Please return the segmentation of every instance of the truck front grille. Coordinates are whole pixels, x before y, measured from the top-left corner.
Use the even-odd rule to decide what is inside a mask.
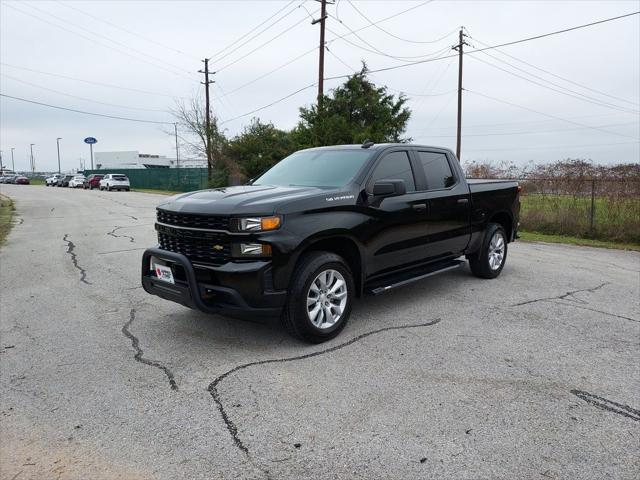
[[[216,230],[229,230],[229,217],[225,216],[216,216],[178,213],[157,209],[157,221],[164,224],[173,225],[180,227]]]
[[[189,238],[172,235],[158,231],[158,241],[161,249],[185,255],[191,262],[199,262],[212,265],[220,265],[229,261],[231,256],[230,244],[226,235],[222,234],[216,236],[217,238],[210,237],[205,239],[201,238]]]

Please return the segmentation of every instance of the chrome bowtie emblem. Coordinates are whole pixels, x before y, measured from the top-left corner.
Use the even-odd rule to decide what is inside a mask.
[[[215,245],[214,244],[213,249],[217,251],[223,250],[224,247],[221,245]]]

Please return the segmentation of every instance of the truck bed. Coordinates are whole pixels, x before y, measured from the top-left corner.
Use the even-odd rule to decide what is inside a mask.
[[[518,181],[514,180],[490,179],[466,179],[469,186],[470,193],[477,193],[489,191],[493,191],[505,189],[517,189],[518,185]]]

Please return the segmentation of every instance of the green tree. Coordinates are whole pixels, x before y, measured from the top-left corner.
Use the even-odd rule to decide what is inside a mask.
[[[395,97],[387,92],[386,87],[378,87],[367,78],[367,68],[364,62],[362,70],[352,76],[342,85],[333,90],[329,96],[324,96],[321,109],[315,104],[308,108],[300,108],[301,120],[292,133],[299,148],[328,145],[361,143],[367,139],[377,143],[411,141],[402,137],[411,114],[410,110],[405,106],[407,99],[402,95]]]
[[[243,174],[248,178],[252,178],[260,174],[297,149],[292,140],[290,133],[276,128],[272,123],[263,123],[257,118],[253,118],[251,124],[244,128],[243,132],[232,139],[227,145],[225,155],[234,163],[240,166]]]

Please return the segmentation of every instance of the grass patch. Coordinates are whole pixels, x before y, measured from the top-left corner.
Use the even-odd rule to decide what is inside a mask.
[[[137,192],[156,194],[167,195],[173,195],[181,193],[186,193],[184,192],[175,191],[167,190],[154,189],[138,188],[133,188],[130,190]]]
[[[629,250],[640,251],[640,244],[634,243],[622,243],[610,241],[599,240],[580,238],[572,236],[557,235],[525,231],[519,231],[520,240],[527,242],[539,242],[556,243],[603,248]]]
[[[8,234],[12,227],[12,221],[15,209],[12,201],[10,198],[0,194],[0,245],[1,247],[4,243]]]
[[[45,179],[41,178],[30,178],[30,185],[44,185],[45,183]]]
[[[594,199],[595,212],[593,220],[593,230],[591,226],[591,198],[582,196],[547,194],[530,194],[521,196],[521,205],[520,220],[522,230],[547,234],[600,240],[604,242],[612,241],[620,243],[635,244],[640,243],[640,199],[636,197],[599,196]]]

